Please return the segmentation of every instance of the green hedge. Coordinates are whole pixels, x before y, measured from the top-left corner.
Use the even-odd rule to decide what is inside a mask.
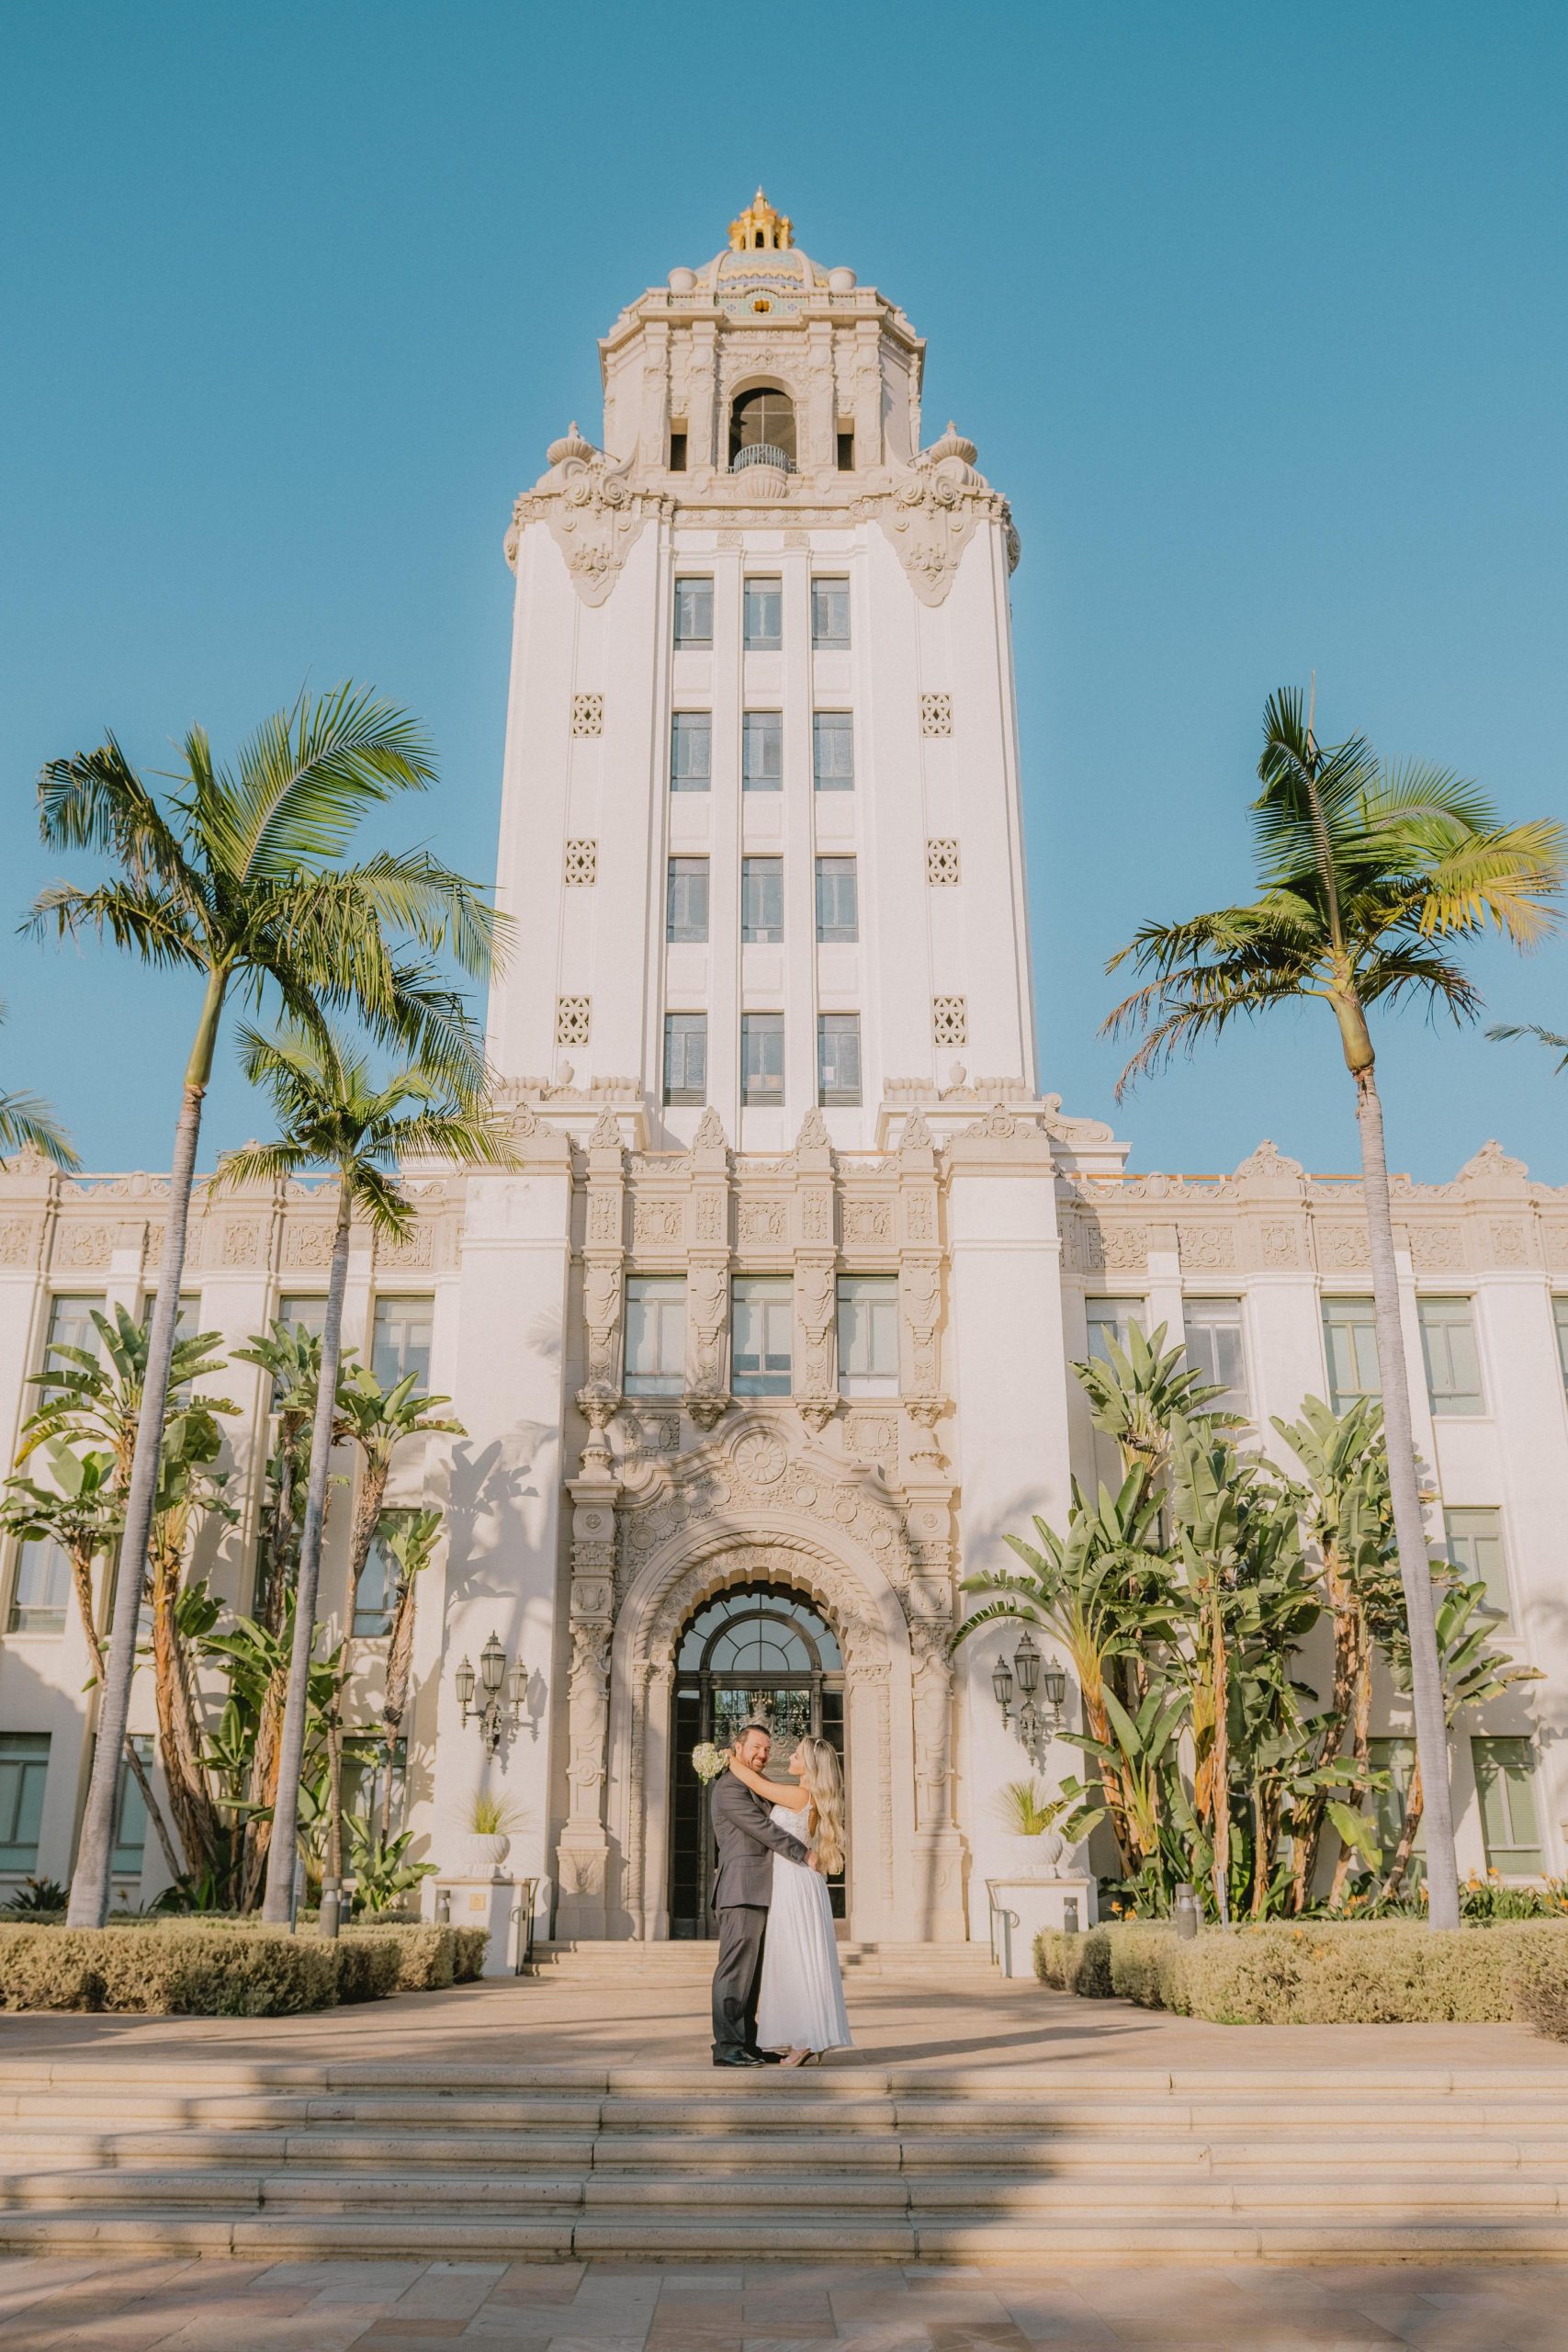
[[[42,2009],[262,2017],[292,2014],[386,1997],[396,1991],[437,1989],[479,1976],[488,1939],[486,1930],[423,1926],[353,1927],[334,1940],[264,1927],[253,1919],[120,1921],[96,1930],[0,1923],[0,2010]]]
[[[1047,1930],[1035,1940],[1036,1974],[1047,1984],[1088,1997],[1122,1997],[1145,2007],[1224,2023],[1487,2022],[1523,2018],[1555,2037],[1568,2039],[1568,1922],[1533,1921],[1434,1933],[1420,1922],[1276,1922],[1226,1930],[1209,1928],[1185,1942],[1167,1925],[1136,1922],[1099,1927],[1076,1936]]]

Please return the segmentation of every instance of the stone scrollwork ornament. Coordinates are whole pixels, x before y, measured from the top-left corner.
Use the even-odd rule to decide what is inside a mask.
[[[632,488],[628,479],[636,458],[617,461],[582,438],[574,421],[568,435],[549,446],[549,470],[533,491],[518,498],[505,544],[508,562],[515,568],[522,530],[530,522],[544,521],[561,553],[579,597],[591,608],[603,605],[613,592],[626,560],[649,515],[658,513],[665,503],[657,495]]]
[[[856,516],[879,521],[921,602],[933,607],[945,602],[964,552],[981,519],[1001,521],[1006,532],[1010,570],[1016,568],[1020,546],[1008,504],[976,469],[976,449],[950,424],[943,437],[918,456],[887,494],[873,494],[856,503]]]

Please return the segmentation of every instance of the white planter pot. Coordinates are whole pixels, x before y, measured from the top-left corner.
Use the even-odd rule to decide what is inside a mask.
[[[487,1877],[499,1873],[507,1860],[510,1850],[510,1836],[504,1833],[483,1835],[475,1833],[471,1838],[469,1855],[469,1876]]]
[[[1055,1877],[1065,1849],[1065,1840],[1059,1832],[1048,1830],[1036,1835],[1008,1835],[1000,1840],[999,1869],[996,1875],[1014,1879],[1042,1879]]]

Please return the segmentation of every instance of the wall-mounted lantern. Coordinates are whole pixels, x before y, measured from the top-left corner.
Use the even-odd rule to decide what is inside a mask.
[[[1066,1690],[1066,1672],[1055,1658],[1044,1659],[1030,1633],[1025,1630],[1011,1661],[999,1655],[992,1671],[993,1689],[1005,1727],[1011,1728],[1038,1770],[1043,1767],[1047,1740],[1061,1727]],[[1014,1727],[1013,1708],[1015,1690],[1022,1696]],[[1036,1693],[1043,1699],[1043,1708],[1036,1705]]]
[[[528,1671],[521,1659],[508,1671],[506,1654],[493,1630],[481,1652],[478,1678],[467,1655],[455,1670],[455,1685],[461,1710],[461,1720],[466,1725],[471,1714],[477,1717],[487,1754],[496,1754],[504,1733],[515,1732],[523,1719],[528,1686]]]

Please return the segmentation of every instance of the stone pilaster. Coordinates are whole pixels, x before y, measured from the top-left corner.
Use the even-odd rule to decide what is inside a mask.
[[[836,1331],[837,1257],[834,1234],[834,1159],[820,1110],[812,1110],[803,1122],[794,1154],[796,1187],[794,1228],[794,1392],[796,1408],[808,1428],[819,1431],[838,1408]]]
[[[729,1153],[718,1113],[710,1105],[702,1115],[691,1152],[692,1189],[689,1209],[687,1274],[687,1410],[699,1428],[710,1430],[730,1406],[728,1382],[730,1257],[729,1245]]]
[[[570,1651],[568,1700],[568,1815],[557,1851],[557,1934],[563,1939],[603,1938],[606,1932],[609,1848],[604,1815],[610,1657],[614,1623],[614,1574],[615,1505],[618,1489],[604,1432],[604,1407],[588,1405],[592,1434],[584,1451],[583,1476],[567,1483],[573,1508],[570,1608]]]

